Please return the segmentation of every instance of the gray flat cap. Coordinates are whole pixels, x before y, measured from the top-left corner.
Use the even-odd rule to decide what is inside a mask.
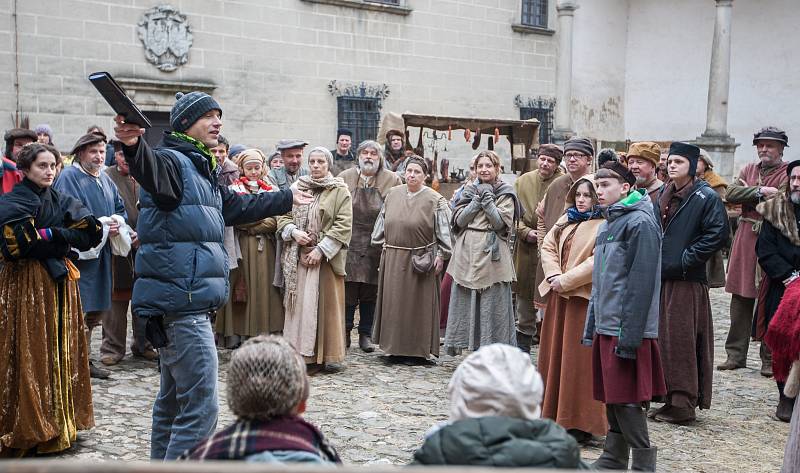
[[[282,139],[277,143],[276,148],[278,151],[285,150],[307,146],[309,144],[305,141],[300,139]]]

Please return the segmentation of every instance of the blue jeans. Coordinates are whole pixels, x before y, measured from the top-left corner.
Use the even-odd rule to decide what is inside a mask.
[[[151,459],[173,460],[215,431],[218,413],[218,359],[211,324],[207,314],[164,318],[164,328],[169,339],[168,345],[159,350],[161,373],[159,393],[153,407],[151,442]]]

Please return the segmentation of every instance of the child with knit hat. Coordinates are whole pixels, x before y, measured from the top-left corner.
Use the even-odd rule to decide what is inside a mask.
[[[229,409],[238,417],[234,424],[202,441],[182,455],[181,459],[202,461],[207,460],[240,460],[278,464],[293,463],[309,463],[322,464],[341,463],[338,454],[317,428],[300,417],[304,413],[309,392],[309,384],[304,361],[284,338],[272,335],[261,335],[248,340],[238,349],[233,352],[229,366],[227,388]]]

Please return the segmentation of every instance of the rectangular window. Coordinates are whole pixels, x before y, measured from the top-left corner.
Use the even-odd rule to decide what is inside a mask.
[[[544,144],[551,143],[552,138],[553,118],[553,108],[549,107],[520,107],[520,119],[525,120],[535,118],[540,122],[539,132],[540,144]]]
[[[546,28],[548,21],[548,4],[547,0],[522,0],[521,25]]]
[[[364,140],[372,140],[376,139],[379,127],[380,119],[380,98],[341,96],[337,97],[338,117],[338,127],[348,129],[353,132],[353,143],[355,147]]]

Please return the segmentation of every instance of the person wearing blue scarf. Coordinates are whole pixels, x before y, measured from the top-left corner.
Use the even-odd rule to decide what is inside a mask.
[[[588,304],[592,289],[592,274],[596,233],[603,220],[594,186],[593,176],[587,176],[577,180],[568,192],[566,201],[569,208],[543,239],[540,258],[544,272],[544,279],[539,286],[539,294],[549,294],[541,331],[538,368],[544,379],[545,388],[542,406],[542,417],[551,419],[561,425],[581,443],[606,434],[607,424],[604,405],[593,398],[593,383],[590,374],[592,348],[581,345],[580,341],[584,328]]]

